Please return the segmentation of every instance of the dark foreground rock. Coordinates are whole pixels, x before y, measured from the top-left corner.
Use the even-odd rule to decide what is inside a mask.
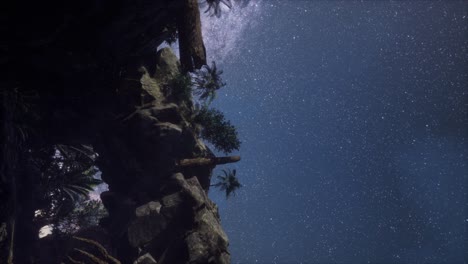
[[[105,131],[105,137],[99,140],[95,145],[100,156],[98,164],[102,172],[102,177],[109,185],[109,191],[102,193],[101,198],[109,213],[109,217],[103,223],[117,245],[117,257],[124,262],[149,263],[153,261],[160,263],[229,263],[228,238],[222,229],[216,205],[207,196],[208,186],[202,186],[199,182],[210,183],[212,165],[205,166],[205,169],[195,168],[184,168],[176,166],[178,161],[191,158],[211,157],[211,152],[198,138],[189,119],[193,111],[187,104],[174,102],[170,97],[170,79],[179,74],[178,60],[169,49],[163,49],[158,55],[154,74],[149,74],[146,68],[142,68],[139,84],[131,87],[145,99],[144,105],[135,105],[133,111],[114,123],[111,130]]]
[[[58,144],[91,146],[99,156],[96,163],[110,189],[100,196],[110,216],[101,220],[100,227],[93,232],[79,235],[103,246],[110,255],[122,263],[229,263],[228,240],[221,227],[216,206],[207,198],[213,164],[196,167],[177,167],[179,160],[198,158],[212,158],[212,153],[199,138],[192,120],[194,112],[190,99],[178,97],[180,93],[171,81],[183,71],[201,67],[206,61],[196,0],[166,0],[68,1],[66,5],[57,0],[44,2],[30,1],[14,3],[4,21],[7,30],[1,31],[6,40],[0,47],[0,68],[5,75],[0,85],[2,98],[4,90],[20,91],[33,101],[31,114],[33,121],[17,118],[32,128],[28,136],[28,148],[50,147]],[[85,263],[93,262],[83,254],[77,254],[75,247],[107,259],[94,244],[82,240],[74,241],[53,237],[38,240],[35,229],[22,235],[27,242],[10,249],[11,229],[26,230],[34,217],[34,212],[18,201],[31,199],[14,192],[12,187],[16,180],[24,193],[34,193],[33,177],[17,177],[20,166],[21,153],[28,149],[12,140],[21,136],[13,127],[14,116],[5,114],[2,135],[11,139],[2,147],[0,189],[0,262],[12,255],[16,263],[57,263],[56,257],[65,263],[72,263],[68,256]],[[181,33],[183,61],[195,64],[184,68],[170,49],[154,50],[173,33],[178,24]],[[13,113],[14,106],[6,99],[1,102],[2,113]]]

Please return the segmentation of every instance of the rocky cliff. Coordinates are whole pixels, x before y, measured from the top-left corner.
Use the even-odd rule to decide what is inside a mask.
[[[216,205],[209,200],[206,193],[209,187],[212,167],[199,167],[185,168],[176,166],[176,161],[189,158],[205,157],[211,154],[196,134],[190,121],[193,111],[189,102],[176,102],[171,96],[176,88],[170,85],[172,79],[179,75],[179,62],[170,49],[164,49],[158,52],[155,63],[155,71],[151,72],[144,66],[138,69],[139,75],[136,81],[126,85],[120,89],[127,89],[138,94],[141,99],[133,106],[136,110],[117,120],[104,132],[95,145],[100,156],[98,165],[102,172],[102,177],[109,185],[109,190],[101,194],[101,198],[109,212],[109,217],[102,222],[117,243],[119,257],[128,261],[138,258],[153,259],[160,263],[228,263],[229,259],[227,238],[221,227]],[[205,182],[204,187],[199,182]]]
[[[110,189],[100,196],[110,216],[102,220],[96,232],[84,232],[80,234],[104,245],[110,254],[123,263],[229,263],[228,240],[222,229],[216,205],[207,196],[214,162],[199,166],[182,166],[180,160],[198,158],[213,158],[212,153],[199,138],[193,120],[194,110],[190,98],[179,96],[182,88],[175,81],[180,75],[180,70],[192,69],[206,63],[200,25],[193,26],[187,21],[200,20],[195,0],[130,1],[126,0],[108,1],[104,0],[70,1],[65,5],[58,0],[45,3],[33,1],[13,4],[3,22],[8,30],[0,29],[8,41],[0,43],[0,69],[5,74],[0,84],[2,100],[2,137],[7,141],[2,146],[0,189],[0,260],[11,258],[14,263],[52,263],[47,252],[62,256],[73,256],[75,261],[91,263],[90,259],[72,252],[76,248],[74,242],[60,244],[57,249],[42,247],[47,241],[37,241],[37,233],[27,228],[34,215],[34,207],[28,208],[20,201],[32,199],[36,176],[20,177],[22,163],[28,151],[46,148],[59,144],[92,146],[98,157],[96,164]],[[184,44],[189,52],[183,58],[198,57],[194,65],[183,67],[170,49],[154,51],[163,41],[172,39],[176,31],[183,34]],[[13,101],[6,94],[28,99],[32,110],[19,114]],[[189,45],[191,39],[197,39],[196,47]],[[15,234],[23,243],[13,242]],[[62,258],[65,264],[71,259]],[[189,13],[195,17],[186,18]]]

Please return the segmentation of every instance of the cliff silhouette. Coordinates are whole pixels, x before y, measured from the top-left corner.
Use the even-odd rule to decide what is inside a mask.
[[[2,58],[0,64],[4,76],[1,83],[2,137],[0,192],[0,261],[8,263],[229,263],[228,239],[221,226],[217,206],[207,197],[213,168],[217,165],[239,161],[240,157],[216,157],[201,138],[203,127],[197,120],[199,110],[187,88],[187,72],[202,71],[207,63],[201,30],[198,0],[127,1],[88,0],[84,1],[15,2],[5,18],[7,29],[3,34],[7,41],[1,45]],[[84,177],[90,167],[99,169],[102,179],[110,187],[100,197],[108,215],[99,220],[99,225],[80,230],[71,237],[63,237],[53,234],[40,239],[37,234],[39,229],[66,210],[56,206],[75,194],[88,193],[85,184],[74,182],[52,194],[46,192],[45,183],[53,180],[47,173],[70,175],[75,172]],[[165,48],[155,52],[160,43],[179,40],[180,61],[170,48]],[[48,207],[53,215],[40,216]],[[238,148],[240,143],[235,141],[229,150]],[[57,182],[66,176],[53,178]],[[227,133],[235,133],[228,128]]]

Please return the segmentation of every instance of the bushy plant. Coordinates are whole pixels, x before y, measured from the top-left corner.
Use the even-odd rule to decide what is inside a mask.
[[[188,101],[186,102],[190,101],[191,97],[192,87],[192,82],[190,76],[188,76],[183,74],[179,74],[173,78],[170,82],[169,85],[173,99],[177,102]]]
[[[55,228],[56,231],[67,234],[72,234],[80,229],[84,229],[89,227],[98,225],[100,219],[108,215],[106,210],[103,205],[101,201],[95,200],[84,199],[76,204],[74,210],[60,220]]]
[[[100,179],[94,178],[97,170],[94,166],[94,162],[96,157],[94,151],[88,147],[76,145],[56,145],[39,149],[34,149],[29,152],[28,166],[30,169],[29,173],[40,175],[38,183],[34,189],[35,195],[33,208],[35,212],[41,212],[35,215],[34,222],[40,227],[47,225],[52,225],[55,229],[60,227],[62,220],[71,215],[74,211],[82,202],[87,200],[90,192],[94,190],[94,187],[102,183]]]
[[[235,127],[231,124],[229,120],[225,120],[223,113],[218,110],[214,109],[209,109],[204,106],[199,112],[195,118],[194,121],[202,126],[201,136],[206,140],[214,145],[216,149],[225,153],[229,153],[240,148],[240,141]]]

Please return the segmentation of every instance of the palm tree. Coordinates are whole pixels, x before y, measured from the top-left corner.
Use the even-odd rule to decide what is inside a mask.
[[[94,178],[97,170],[94,166],[95,158],[95,153],[88,146],[55,145],[55,153],[50,162],[49,166],[45,172],[46,178],[44,187],[47,189],[46,193],[53,194],[59,197],[58,200],[62,201],[65,199],[70,199],[73,203],[81,197],[86,198],[91,191],[93,191],[94,187],[102,183],[101,180]]]
[[[232,4],[231,4],[230,0],[206,0],[207,5],[208,3],[208,8],[206,9],[204,13],[210,12],[211,8],[214,11],[210,14],[211,16],[216,15],[216,17],[220,17],[221,15],[221,9],[220,5],[221,3],[228,7],[229,9],[232,8]]]
[[[236,169],[232,170],[232,171],[228,169],[227,171],[223,169],[224,176],[216,176],[219,180],[219,182],[213,185],[210,185],[218,188],[222,191],[226,191],[226,199],[230,197],[231,193],[235,195],[235,191],[241,187],[242,187],[236,176]]]
[[[193,76],[193,80],[192,84],[194,85],[196,95],[199,95],[199,98],[209,104],[215,97],[217,89],[218,91],[222,87],[226,85],[222,80],[220,75],[224,72],[221,70],[217,70],[216,64],[213,60],[211,68],[207,65],[205,65],[199,70],[197,70]]]
[[[95,168],[91,168],[84,172],[77,172],[63,175],[63,179],[60,180],[59,186],[56,187],[63,192],[62,194],[67,196],[67,198],[74,202],[81,198],[87,198],[90,192],[92,192],[96,186],[102,183],[102,181],[93,177],[96,172]]]
[[[41,173],[36,192],[37,193],[36,202],[34,210],[40,210],[41,214],[35,217],[34,221],[36,226],[40,228],[46,225],[53,224],[56,228],[59,222],[65,217],[70,214],[79,203],[87,199],[90,192],[93,191],[94,187],[102,183],[100,179],[93,178],[98,170],[94,167],[95,153],[85,146],[56,145],[48,149],[41,151],[37,151],[31,159],[36,172]]]

